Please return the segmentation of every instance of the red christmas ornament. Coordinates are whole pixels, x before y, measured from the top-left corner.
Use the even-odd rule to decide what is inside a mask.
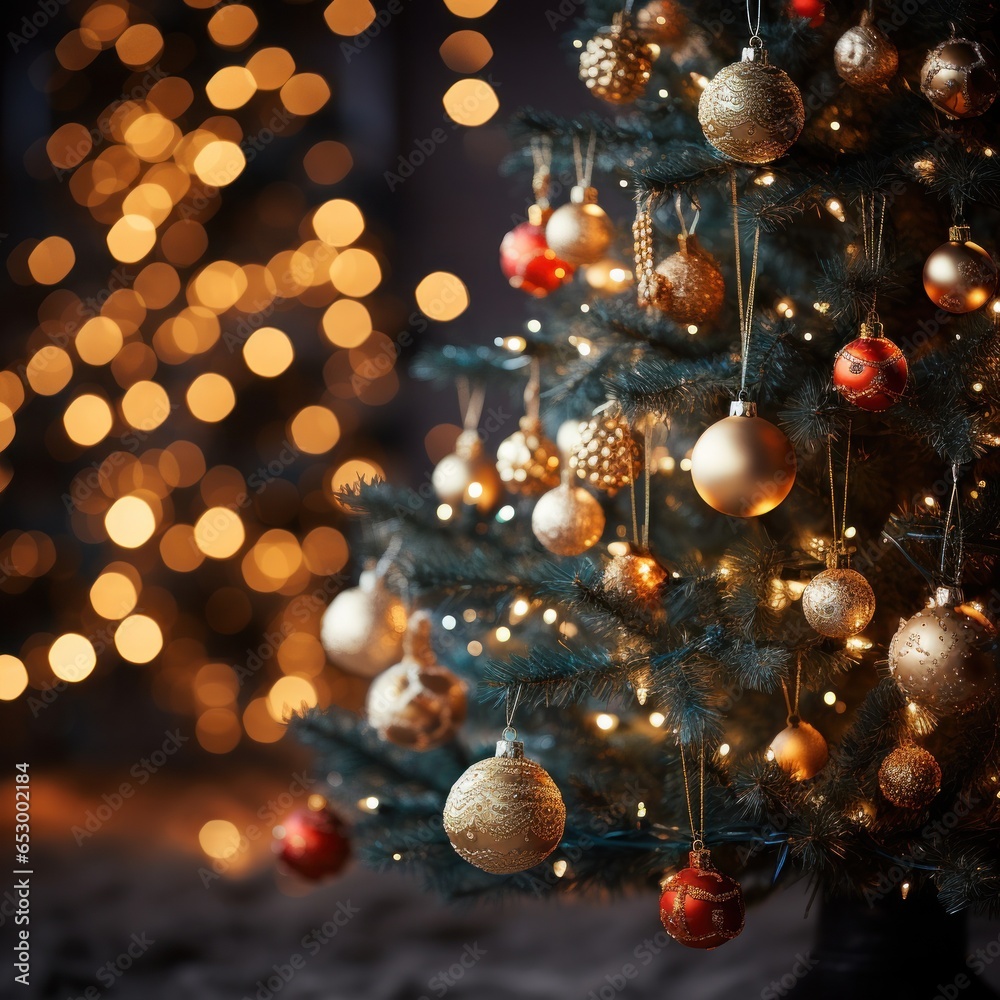
[[[547,245],[544,225],[529,221],[520,224],[506,234],[500,245],[500,264],[502,272],[512,286],[532,295],[541,297],[558,288],[572,277],[575,267],[559,259]]]
[[[339,872],[345,864],[350,854],[350,845],[343,822],[326,807],[317,810],[309,809],[299,810],[288,815],[274,830],[274,840],[272,848],[284,864],[306,879],[316,881]]]
[[[789,11],[796,16],[809,19],[810,27],[820,27],[825,21],[825,5],[824,0],[791,0]]]
[[[744,928],[745,908],[740,884],[714,867],[707,849],[694,849],[689,854],[689,866],[669,877],[663,885],[660,901],[660,915],[664,928],[678,942],[692,948],[712,949],[738,936]]]
[[[853,404],[871,412],[881,412],[895,404],[903,395],[907,384],[908,368],[906,360],[899,347],[881,335],[881,323],[862,326],[862,336],[849,343],[837,353],[833,370],[833,382],[838,391]]]

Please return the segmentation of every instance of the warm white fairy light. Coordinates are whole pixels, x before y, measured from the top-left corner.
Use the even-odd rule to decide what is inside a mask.
[[[837,700],[835,692],[831,691],[826,691],[823,696],[824,703],[829,706],[833,706]]]
[[[538,333],[541,329],[541,323],[536,319],[532,319],[527,321],[526,325],[527,331],[534,333]]]
[[[527,345],[525,339],[518,335],[507,337],[504,342],[504,346],[511,351],[517,353],[524,351]]]
[[[446,630],[452,630],[456,627],[457,621],[453,615],[446,615],[442,618],[441,623],[442,627]]]
[[[932,496],[925,496],[923,500],[924,504],[929,507],[935,506],[936,502],[935,498]]]
[[[754,180],[754,183],[761,186],[770,186],[774,183],[776,179],[774,174],[769,171],[757,176]]]
[[[543,613],[543,621],[547,624],[551,624],[555,623],[558,617],[558,614],[556,610],[552,608],[548,608]]]
[[[857,535],[857,530],[855,526],[850,526],[845,529],[844,534],[845,538],[853,538]]]
[[[509,641],[511,634],[510,629],[505,626],[501,626],[497,628],[495,633],[497,641],[503,643]]]
[[[837,198],[831,198],[827,200],[826,205],[827,211],[841,222],[844,222],[846,218],[842,204]]]
[[[478,640],[473,640],[468,643],[467,648],[468,653],[472,656],[479,656],[483,650],[482,644]]]
[[[809,341],[810,341],[814,338],[812,333],[808,331],[804,333],[804,340]]]
[[[515,508],[511,505],[504,505],[496,514],[496,520],[501,523],[505,523],[511,520],[515,514]]]
[[[641,801],[637,804],[636,814],[637,818],[644,818],[647,812],[645,803]]]
[[[528,602],[524,598],[520,598],[514,601],[512,608],[513,614],[519,617],[522,617],[527,614],[530,606]]]
[[[619,720],[616,715],[609,713],[599,713],[595,718],[595,723],[599,729],[605,732],[610,732],[617,728]]]
[[[663,726],[666,720],[664,715],[659,712],[652,712],[649,716],[649,724],[655,728],[659,728]]]
[[[658,92],[658,96],[661,98],[666,98],[670,95],[666,88],[661,88]]]
[[[467,608],[463,613],[462,617],[465,622],[470,623],[474,622],[478,616],[474,608]]]
[[[688,335],[694,335],[698,333],[698,326],[695,324],[689,324],[687,328]]]
[[[629,187],[628,186],[628,180],[623,178],[619,181],[619,183],[620,187],[625,188]]]
[[[380,800],[374,796],[370,796],[365,798],[361,804],[361,807],[368,811],[374,812],[379,808]]]
[[[719,757],[727,757],[731,750],[731,745],[725,742],[719,745],[718,752]]]
[[[453,508],[448,503],[443,503],[438,506],[436,511],[437,517],[441,520],[447,520],[451,518],[453,514]]]
[[[841,128],[841,123],[836,120],[831,121],[829,126],[832,131],[839,131]]]
[[[580,311],[587,314],[590,310],[590,305],[587,303],[581,303],[580,307]]]
[[[558,878],[564,877],[568,868],[568,862],[564,859],[559,859],[554,862],[552,866],[553,874]]]
[[[680,467],[682,471],[690,471],[692,467],[692,460],[689,458],[683,458],[680,463]]]
[[[402,856],[401,854],[397,852],[392,855],[392,859],[397,862],[402,860]]]

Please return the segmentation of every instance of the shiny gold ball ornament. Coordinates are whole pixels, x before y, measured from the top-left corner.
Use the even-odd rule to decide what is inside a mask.
[[[559,451],[555,443],[546,437],[540,420],[525,416],[519,422],[520,429],[502,441],[498,448],[496,468],[502,482],[510,492],[525,494],[538,494],[554,488],[560,483],[560,466]]]
[[[648,554],[629,552],[615,555],[605,567],[602,577],[602,588],[622,599],[631,599],[642,602],[651,600],[667,578],[667,572]]]
[[[778,427],[757,415],[755,403],[735,400],[731,405],[730,415],[707,428],[698,439],[691,454],[692,483],[703,500],[719,512],[736,517],[751,517],[770,512],[786,498],[794,484],[797,466],[794,449],[788,438]]]
[[[819,573],[804,588],[801,599],[804,616],[812,628],[822,635],[833,638],[845,638],[858,635],[870,622],[875,612],[875,595],[869,583],[862,574],[851,568],[834,566]]]
[[[997,654],[996,631],[992,624],[973,608],[962,603],[961,591],[956,588],[939,587],[925,608],[901,623],[889,645],[888,662],[896,682],[906,696],[919,705],[943,715],[968,711],[984,703],[995,691],[997,679]]]
[[[611,26],[603,28],[585,44],[580,56],[579,76],[593,95],[614,104],[630,103],[642,95],[649,81],[652,67],[652,50],[622,11],[615,15]]]
[[[357,587],[345,589],[334,598],[322,616],[320,635],[322,645],[333,664],[348,672],[365,677],[372,677],[400,659],[407,618],[405,608],[395,595],[388,591],[372,570],[362,573]]]
[[[681,39],[687,28],[687,19],[683,12],[673,0],[652,0],[637,11],[635,18],[636,26],[646,40],[660,46],[670,45]]]
[[[921,91],[931,104],[950,118],[967,118],[981,115],[989,109],[996,98],[998,87],[997,69],[978,41],[953,37],[929,51],[921,70],[920,79]]]
[[[481,511],[488,511],[494,507],[502,492],[501,480],[493,463],[485,453],[478,432],[473,429],[467,429],[460,434],[456,442],[454,453],[445,457],[435,467],[432,474],[432,484],[440,500],[455,507],[461,504],[474,505]]]
[[[926,293],[933,302],[947,311],[956,314],[964,314],[980,308],[992,297],[997,286],[998,272],[997,266],[990,254],[982,247],[971,241],[971,232],[969,226],[957,225],[950,228],[948,241],[936,248],[926,260],[923,271],[923,280]]]
[[[862,13],[860,24],[847,30],[836,43],[834,54],[835,67],[839,76],[852,87],[863,90],[883,89],[898,71],[898,52],[895,46],[884,33],[875,25],[870,11],[866,10]]]
[[[824,767],[829,757],[829,750],[826,740],[818,730],[808,723],[791,717],[789,725],[774,738],[769,748],[768,757],[776,763],[796,781],[802,781],[810,779]]]
[[[693,234],[678,234],[679,250],[662,260],[654,271],[664,279],[658,283],[657,293],[652,303],[662,309],[677,323],[686,325],[710,323],[717,317],[723,305],[725,290],[724,279],[716,261],[705,251]]]
[[[912,743],[908,743],[895,747],[883,761],[878,772],[878,781],[881,792],[890,803],[904,809],[922,809],[929,805],[940,791],[942,772],[937,760],[930,752]]]
[[[698,111],[699,122],[707,141],[729,159],[748,164],[768,163],[784,155],[800,135],[805,119],[804,107],[799,89],[785,72],[769,64],[766,49],[751,45],[744,48],[742,60],[720,70],[701,94]]]
[[[597,414],[581,427],[579,441],[575,450],[569,457],[568,464],[579,479],[587,481],[596,488],[613,495],[617,490],[634,482],[639,470],[638,449],[634,441],[629,424],[620,411],[610,409]]]
[[[524,744],[515,739],[516,733],[508,729],[497,745],[496,756],[474,764],[456,781],[449,794],[443,812],[444,827],[455,850],[463,859],[483,870],[495,874],[512,874],[532,868],[549,856],[559,843],[564,832],[566,811],[560,791],[550,776],[540,765],[524,756]]]
[[[541,545],[554,554],[565,556],[580,555],[599,541],[605,526],[605,515],[599,502],[586,489],[564,482],[554,489],[542,495],[536,503],[532,515],[532,531]]]
[[[595,188],[576,185],[571,189],[570,202],[561,206],[553,211],[546,225],[545,235],[549,248],[560,258],[574,265],[592,264],[605,257],[614,237],[614,227],[609,217],[597,203],[597,192]]]
[[[466,684],[452,672],[438,663],[431,645],[431,619],[425,611],[410,617],[404,644],[403,659],[376,677],[369,689],[366,702],[367,720],[383,739],[410,750],[423,751],[438,747],[452,739],[465,718],[467,709]]]

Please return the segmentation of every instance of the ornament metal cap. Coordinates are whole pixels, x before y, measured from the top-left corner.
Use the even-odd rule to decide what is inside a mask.
[[[964,224],[956,224],[949,227],[949,241],[963,243],[971,241],[971,226]]]
[[[949,584],[937,586],[933,594],[928,603],[928,607],[932,608],[945,607],[954,607],[964,602],[964,593],[961,587]]]
[[[883,324],[876,318],[871,318],[861,323],[860,332],[861,338],[882,338],[884,329]]]
[[[688,858],[689,867],[699,869],[713,869],[714,867],[711,861],[711,851],[703,846],[702,841],[698,840],[693,848],[689,853]]]
[[[732,401],[730,404],[729,416],[753,417],[757,417],[757,403],[747,400],[741,400],[737,399]]]
[[[763,41],[758,36],[754,36],[749,41],[748,45],[743,48],[741,62],[755,62],[761,65],[768,65],[768,52],[763,46]]]
[[[585,187],[581,185],[575,185],[571,188],[570,197],[571,204],[597,204],[598,194],[596,188],[592,187]]]
[[[516,739],[517,731],[509,727],[503,731],[502,738],[497,741],[496,748],[495,757],[499,758],[518,759],[524,758],[524,742]]]

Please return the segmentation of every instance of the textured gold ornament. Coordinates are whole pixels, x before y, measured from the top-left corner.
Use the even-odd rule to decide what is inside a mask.
[[[874,23],[871,13],[866,10],[861,14],[861,23],[845,32],[835,45],[834,62],[837,73],[845,82],[858,89],[883,89],[898,71],[898,51],[891,41]]]
[[[679,250],[658,263],[655,270],[663,279],[656,305],[663,309],[676,323],[701,325],[713,321],[718,315],[723,305],[725,289],[723,276],[716,262],[702,247],[694,235],[678,234]]]
[[[422,751],[437,747],[452,739],[465,718],[467,709],[466,684],[452,672],[438,663],[431,645],[431,619],[425,611],[410,617],[404,644],[404,655],[402,660],[376,677],[369,689],[366,702],[367,720],[383,739],[408,749]]]
[[[617,13],[611,26],[603,28],[587,42],[580,55],[579,75],[593,95],[614,104],[630,103],[642,95],[649,80],[652,66],[652,52],[640,33],[636,31],[623,13]]]
[[[605,527],[605,515],[599,502],[583,488],[564,483],[539,497],[532,514],[532,530],[537,540],[549,551],[557,555],[570,556],[580,555],[599,541]]]
[[[990,254],[982,247],[972,241],[969,226],[951,226],[948,240],[935,249],[924,263],[923,278],[925,290],[932,301],[948,312],[961,314],[976,310],[984,305],[994,293],[998,278],[998,269]]]
[[[630,552],[615,555],[605,567],[602,578],[602,585],[605,591],[611,592],[620,598],[626,598],[642,601],[649,601],[667,578],[667,573],[650,555]]]
[[[805,587],[802,594],[802,610],[809,625],[822,635],[835,638],[845,638],[857,635],[870,623],[875,611],[875,596],[870,585],[863,575],[848,567],[831,567],[817,574]]]
[[[908,809],[922,809],[929,805],[940,791],[942,773],[938,762],[930,752],[911,742],[897,747],[883,760],[878,773],[879,788],[887,800],[898,807]]]
[[[565,825],[566,809],[558,787],[543,767],[523,756],[523,742],[505,739],[497,742],[496,756],[473,764],[453,785],[446,802],[443,815],[444,827],[454,848],[462,858],[485,871],[496,874],[511,874],[523,871],[540,863],[555,849],[562,837]]]
[[[737,401],[731,404],[730,416],[718,421],[706,429],[695,444],[691,457],[692,482],[702,499],[719,512],[738,517],[758,516],[775,508],[784,500],[794,485],[797,466],[794,449],[786,435],[776,426],[757,416],[755,403]]]
[[[628,422],[618,411],[603,411],[581,426],[579,442],[575,450],[569,457],[568,465],[581,480],[585,480],[598,489],[611,493],[634,482],[639,470],[638,449],[633,439]]]
[[[989,109],[996,98],[998,83],[996,68],[985,55],[979,43],[967,38],[951,38],[929,52],[921,70],[920,83],[922,93],[932,104],[950,118],[967,118],[981,115]]]
[[[888,661],[896,681],[904,693],[916,703],[940,714],[963,712],[976,708],[991,696],[996,686],[996,631],[989,621],[969,606],[962,604],[961,592],[954,588],[938,588],[928,607],[902,622],[890,643]]]
[[[743,50],[743,59],[724,68],[713,78],[700,97],[698,116],[705,138],[726,157],[741,163],[761,164],[770,162],[786,153],[799,136],[806,119],[800,91],[784,71],[768,64],[766,49],[748,47]]]
[[[687,25],[687,20],[682,10],[671,0],[652,0],[636,12],[636,26],[648,42],[663,46],[676,42],[684,35]]]
[[[407,622],[406,612],[401,602],[383,586],[372,570],[361,573],[358,587],[346,589],[335,597],[322,616],[320,637],[323,646],[332,662],[347,672],[367,677],[374,676],[399,659]]]
[[[769,749],[769,758],[773,760],[796,781],[802,781],[810,779],[821,770],[828,760],[829,752],[827,742],[820,732],[807,722],[799,720],[792,722],[774,738]]]
[[[560,483],[559,465],[559,453],[556,444],[545,436],[541,421],[525,416],[520,419],[520,429],[502,441],[497,450],[497,470],[501,480],[511,492],[534,495],[554,488]]]
[[[609,217],[597,203],[597,190],[576,185],[571,190],[571,201],[553,211],[546,225],[545,235],[549,248],[560,258],[574,265],[592,264],[603,258],[611,244],[614,236],[614,227]]]
[[[485,454],[477,430],[464,430],[457,439],[454,453],[445,457],[436,466],[432,474],[432,484],[440,500],[453,506],[460,504],[475,505],[480,511],[488,511],[495,505],[502,492],[502,485],[494,464]]]

